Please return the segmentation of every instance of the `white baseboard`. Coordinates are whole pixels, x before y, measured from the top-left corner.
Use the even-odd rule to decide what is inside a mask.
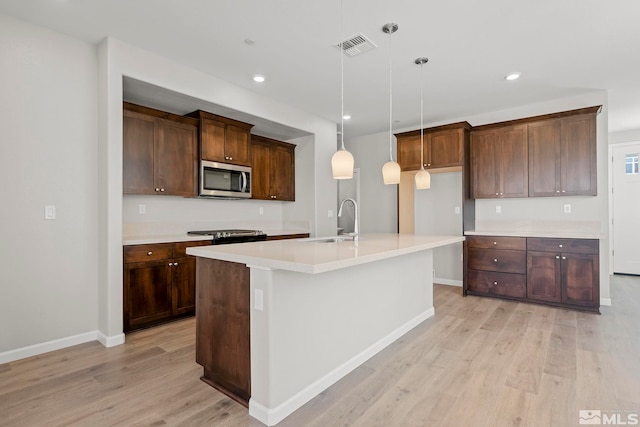
[[[115,336],[106,336],[97,330],[85,333],[76,335],[46,342],[32,345],[0,353],[0,364],[9,363],[18,360],[46,353],[76,345],[97,340],[106,347],[111,347],[125,343],[125,337],[123,333]]]
[[[251,398],[249,402],[249,414],[268,426],[273,426],[285,418],[310,400],[335,383],[409,331],[425,320],[431,317],[436,313],[432,306],[431,308],[420,314],[395,330],[338,367],[291,397],[277,407],[271,409]]]
[[[96,340],[98,339],[98,332],[95,331],[85,333],[37,344],[24,347],[0,353],[0,364],[7,363],[17,360],[53,351],[72,346]]]
[[[125,343],[125,334],[123,333],[113,336],[107,336],[98,330],[97,335],[97,340],[107,348],[123,344]]]
[[[434,278],[433,281],[434,284],[440,284],[445,285],[458,287],[462,287],[463,286],[463,282],[462,281],[454,280],[439,278]]]
[[[610,298],[601,298],[600,301],[600,305],[603,306],[611,306],[612,304],[612,302]]]

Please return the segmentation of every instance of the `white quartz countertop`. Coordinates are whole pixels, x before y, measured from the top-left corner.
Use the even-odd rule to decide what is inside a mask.
[[[565,238],[588,239],[603,239],[607,238],[604,234],[593,231],[580,231],[559,229],[557,230],[485,230],[465,231],[464,235],[475,236],[517,237],[530,237],[553,238]]]
[[[327,237],[321,238],[279,240],[228,245],[205,246],[188,248],[186,253],[196,256],[240,263],[255,267],[278,269],[315,274],[367,263],[439,247],[463,241],[465,236],[434,236],[391,233],[387,234],[367,234],[361,235],[358,242],[348,240],[336,242],[323,242]],[[340,239],[345,236],[335,236]]]
[[[127,235],[123,236],[123,245],[130,245],[149,244],[194,241],[201,241],[212,240],[212,236],[189,235],[185,232],[180,234],[169,234],[147,235]],[[269,236],[276,236],[302,234],[308,234],[308,231],[289,229],[266,229],[262,231]]]

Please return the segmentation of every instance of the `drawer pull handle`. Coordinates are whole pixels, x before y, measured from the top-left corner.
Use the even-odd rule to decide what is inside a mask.
[[[154,253],[152,251],[148,251],[147,254],[149,256],[150,256]]]

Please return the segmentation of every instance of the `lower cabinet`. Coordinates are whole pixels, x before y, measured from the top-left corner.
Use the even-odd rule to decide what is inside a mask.
[[[465,242],[465,271],[464,294],[502,297],[590,311],[599,312],[599,241],[592,239],[563,239],[511,237],[469,236]]]
[[[124,257],[123,280],[123,325],[126,332],[164,322],[185,315],[193,314],[195,309],[195,258],[190,256],[186,255],[186,247],[210,245],[210,241],[196,241],[194,242],[184,242],[125,246],[123,252]]]

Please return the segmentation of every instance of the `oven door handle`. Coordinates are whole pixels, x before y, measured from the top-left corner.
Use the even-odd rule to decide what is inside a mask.
[[[246,172],[241,172],[242,182],[241,192],[243,193],[246,192],[247,182]]]

